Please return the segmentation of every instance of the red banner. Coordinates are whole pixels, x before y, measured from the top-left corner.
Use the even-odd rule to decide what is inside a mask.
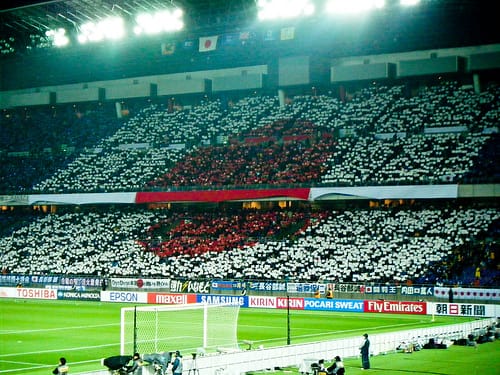
[[[148,304],[161,304],[176,305],[181,304],[196,303],[196,295],[190,294],[178,294],[156,293],[148,293],[147,300]]]
[[[290,309],[299,310],[304,310],[304,298],[299,298],[293,297],[295,298],[278,297],[276,300],[276,307],[279,309],[284,309],[288,308],[288,304]]]
[[[280,198],[287,199],[292,198],[306,200],[309,198],[310,188],[285,188],[281,189],[268,189],[258,190],[254,189],[236,190],[218,190],[196,191],[155,192],[138,192],[136,195],[136,203],[173,202],[218,202],[238,200]]]

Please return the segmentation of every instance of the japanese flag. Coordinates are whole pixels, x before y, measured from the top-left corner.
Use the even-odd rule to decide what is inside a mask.
[[[217,46],[218,36],[211,36],[207,37],[200,37],[199,40],[199,52],[206,52],[215,50]]]

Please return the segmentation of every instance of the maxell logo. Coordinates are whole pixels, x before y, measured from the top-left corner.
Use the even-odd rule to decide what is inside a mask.
[[[366,300],[365,303],[365,312],[384,313],[407,314],[419,314],[426,315],[426,302],[408,302],[386,301],[378,301]]]
[[[151,294],[155,297],[153,303],[160,304],[186,304],[187,300],[186,295],[176,294]]]

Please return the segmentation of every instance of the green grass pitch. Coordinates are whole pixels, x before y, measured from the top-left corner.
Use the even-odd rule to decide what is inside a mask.
[[[67,358],[73,374],[93,370],[103,370],[100,359],[119,354],[120,320],[120,308],[128,305],[112,303],[60,301],[0,299],[0,375],[15,375],[19,374],[44,375],[51,373],[61,355]],[[413,329],[431,325],[459,323],[463,319],[452,317],[437,317],[433,323],[430,316],[404,315],[391,315],[319,312],[290,310],[290,335],[292,344],[350,336],[359,336],[365,332],[372,333]],[[446,350],[416,352],[410,355],[396,354],[373,357],[371,373],[390,374],[429,374],[444,375],[475,374],[500,374],[499,342],[481,345],[477,349],[461,347],[452,347]],[[238,323],[238,339],[253,341],[254,345],[267,347],[287,344],[287,310],[253,309],[241,308]],[[165,351],[179,350],[190,353],[197,346],[182,337],[182,327],[179,327],[179,337],[171,337],[171,343],[166,344]],[[359,359],[345,359],[350,375],[358,372]],[[427,360],[432,363],[421,363],[418,358],[445,354],[447,361],[437,360],[441,367],[437,366],[433,357]],[[462,372],[465,366],[470,364],[475,372]],[[401,366],[393,372],[386,372],[395,366]],[[461,368],[460,372],[454,367],[451,361]],[[473,362],[471,358],[477,359],[479,363]]]

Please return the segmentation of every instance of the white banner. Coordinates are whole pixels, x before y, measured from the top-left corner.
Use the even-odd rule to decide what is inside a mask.
[[[483,318],[490,317],[497,317],[500,311],[500,305],[486,304],[476,304],[454,303],[439,303],[431,302],[427,304],[427,315],[442,315],[449,316],[472,317],[479,317]]]
[[[329,197],[337,195],[343,196],[364,197],[371,199],[416,199],[439,198],[458,198],[458,185],[454,184],[444,184],[442,185],[416,185],[388,186],[354,187],[311,188],[309,199],[316,200],[329,199]]]
[[[101,302],[109,302],[132,303],[148,303],[148,293],[142,292],[137,292],[115,291],[101,291]]]
[[[57,299],[57,290],[53,289],[33,288],[23,288],[5,287],[0,289],[0,298],[11,298],[34,299],[48,299],[53,300]]]
[[[496,301],[500,302],[500,289],[471,288],[455,287],[452,288],[448,287],[434,287],[434,296],[444,298],[450,298],[449,293],[451,288],[453,295],[453,300],[485,300]]]
[[[110,278],[110,285],[112,288],[129,289],[161,289],[164,291],[170,291],[171,281],[170,279],[161,279],[123,278]]]
[[[48,194],[28,195],[29,205],[37,204],[35,205],[54,204],[73,204],[77,205],[86,204],[111,203],[128,203],[130,204],[135,203],[136,192],[124,192],[122,193],[91,193],[69,194]]]

